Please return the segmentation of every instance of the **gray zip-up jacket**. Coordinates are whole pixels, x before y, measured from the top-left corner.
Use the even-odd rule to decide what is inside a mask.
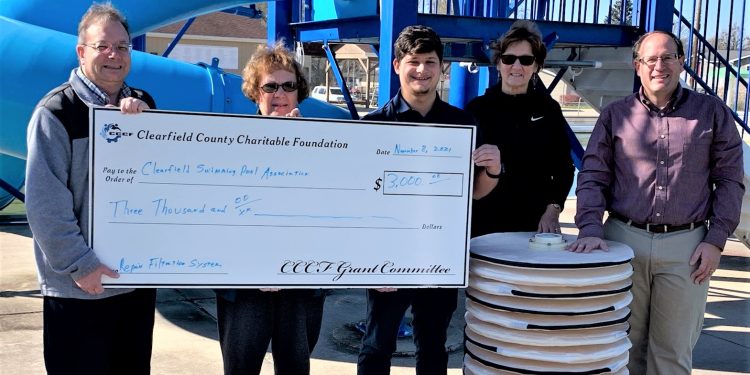
[[[100,263],[95,252],[87,243],[88,231],[89,188],[88,183],[88,145],[89,125],[88,108],[95,102],[96,94],[76,75],[74,69],[67,83],[51,91],[39,102],[32,115],[27,132],[28,153],[26,175],[26,203],[27,217],[33,234],[35,254],[41,291],[44,296],[85,299],[99,299],[126,293],[133,289],[105,289],[104,294],[90,295],[78,288],[75,281],[95,270]],[[144,101],[152,108],[156,107],[150,95],[140,90],[131,88],[131,95]]]

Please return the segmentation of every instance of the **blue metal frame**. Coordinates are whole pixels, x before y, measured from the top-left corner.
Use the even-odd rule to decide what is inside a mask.
[[[742,84],[747,87],[749,83],[741,76],[737,70],[735,70],[733,65],[728,62],[713,45],[710,44],[700,32],[691,27],[693,35],[700,41],[704,48],[708,49],[709,53],[713,55],[717,62],[718,62],[724,67],[733,75],[737,78],[738,82]],[[691,24],[683,16],[679,15],[675,10],[675,14],[680,16],[681,21],[690,26]],[[685,63],[689,65],[689,60]],[[689,71],[695,74],[695,72],[691,70]]]
[[[552,81],[547,89],[547,93],[551,94],[554,89],[562,78],[569,68],[570,67],[567,66],[560,68]]]
[[[706,93],[713,96],[718,96],[716,92],[694,71],[689,66],[685,65],[684,68],[687,73],[691,76]],[[745,131],[750,132],[750,127],[735,111],[731,111],[734,119],[738,122]]]
[[[258,18],[262,16],[262,12],[257,10],[255,4],[252,4],[248,7],[236,7],[225,9],[221,11],[225,13],[239,15],[251,18]],[[186,20],[186,21],[162,54],[162,57],[168,57],[171,52],[176,46],[195,20],[197,17],[192,17]],[[141,49],[137,48],[135,44],[135,38],[134,41],[134,49],[141,51],[145,51],[145,36],[143,36],[143,44]]]
[[[133,47],[134,50],[144,52],[142,51],[146,51],[146,39],[145,35],[140,35],[133,38],[132,37],[131,43]]]
[[[397,93],[400,86],[397,76],[393,70],[393,64],[391,63],[394,59],[393,46],[398,35],[403,28],[409,25],[418,24],[416,11],[418,4],[418,0],[398,0],[398,7],[397,0],[381,0],[380,4],[379,51],[379,81],[378,106],[382,107]],[[403,11],[398,8],[407,9],[414,9],[414,12]]]
[[[415,24],[429,25],[445,40],[456,39],[469,39],[477,41],[495,40],[516,21],[512,19],[508,19],[422,14],[412,15],[412,21],[402,21],[408,12],[400,10],[396,20],[401,27],[390,26],[389,36],[393,35],[392,42],[404,26]],[[294,23],[290,25],[296,32],[297,40],[304,42],[329,40],[330,41],[347,41],[356,42],[365,39],[374,39],[385,40],[381,34],[381,19],[384,33],[391,20],[383,14],[380,18],[372,16],[358,17],[336,20]],[[600,25],[592,24],[575,24],[560,22],[538,21],[537,23],[543,36],[556,31],[560,37],[558,43],[590,44],[602,46],[609,46],[630,47],[640,34],[638,28],[630,26]],[[399,2],[401,8],[406,7]]]
[[[176,46],[192,24],[195,21],[196,17],[193,17],[188,19],[178,32],[162,54],[162,57],[168,57],[171,52]]]
[[[249,7],[235,7],[222,10],[221,12],[237,15],[244,16],[250,18],[260,18],[263,16],[262,12],[257,9],[255,4],[250,4]]]
[[[489,65],[490,61],[484,48],[485,43],[478,41],[471,41],[469,42],[462,42],[458,43],[450,42],[444,42],[444,52],[443,61],[450,62],[464,61],[469,62],[474,62],[478,65]]]
[[[2,179],[0,179],[0,189],[2,189],[6,191],[22,202],[25,202],[25,195],[22,193],[17,189]]]
[[[582,160],[584,153],[584,149],[577,137],[575,133],[570,126],[566,121],[565,128],[571,149],[570,153],[574,163],[575,167],[580,170],[582,166]]]
[[[674,4],[674,0],[645,0],[645,11],[643,15],[645,18],[645,22],[641,23],[645,32],[655,31],[657,30],[672,32],[672,14],[675,8]],[[626,8],[623,5],[621,9]]]
[[[205,67],[210,79],[211,88],[211,101],[210,110],[213,112],[224,113],[229,99],[226,95],[225,87],[222,76],[224,71],[219,66],[219,58],[213,57],[211,65],[200,63],[196,64]]]
[[[330,20],[306,22],[294,23],[290,25],[295,31],[298,40],[302,42],[323,41],[327,40],[338,41],[342,41],[347,39],[356,40],[363,38],[377,38],[380,32],[380,22],[378,16],[364,16],[362,17],[355,17],[338,20]]]
[[[353,119],[358,120],[359,116],[350,94],[348,87],[345,81],[335,58],[329,44],[324,41],[323,48],[326,54],[335,78],[338,84],[341,89],[349,111]]]
[[[673,9],[674,15],[678,16],[680,24],[689,27],[689,35],[686,54],[687,58],[684,68],[685,72],[693,79],[696,84],[702,88],[709,94],[726,100],[728,91],[728,86],[729,75],[733,75],[736,80],[735,85],[735,106],[732,111],[733,117],[746,131],[750,131],[748,120],[748,96],[748,82],[743,78],[738,70],[724,58],[718,50],[706,40],[705,36],[698,30],[694,28],[692,23],[685,18],[677,9]],[[692,51],[692,41],[695,37],[702,49],[697,56],[706,62],[710,61],[725,69],[725,76],[724,95],[720,96],[716,91],[718,75],[713,76],[713,85],[703,79],[702,71],[697,72],[691,68],[693,61],[691,61],[694,51]],[[736,110],[737,106],[737,99],[740,95],[741,84],[745,91],[745,101],[744,105],[745,111],[744,117],[740,117]]]
[[[469,72],[468,68],[460,65],[461,63],[451,62],[450,79],[451,88],[449,92],[449,103],[459,108],[464,108],[469,101],[478,95],[479,85],[479,74]]]
[[[279,40],[284,40],[287,47],[291,49],[294,43],[293,33],[291,25],[293,20],[293,9],[291,0],[276,0],[267,3],[267,42],[269,45],[273,45]]]
[[[591,44],[602,46],[631,46],[639,35],[637,27],[587,24],[575,24],[559,22],[538,21],[537,25],[544,36],[556,32],[560,37],[557,43]],[[421,14],[417,16],[417,23],[428,25],[434,29],[443,39],[454,38],[461,39],[492,40],[496,39],[516,21],[512,19],[498,19],[471,17],[434,15]]]
[[[547,90],[550,95],[554,89],[562,78],[569,68],[568,66],[564,66],[559,69],[553,80]],[[575,48],[571,48],[571,52],[566,61],[573,61],[577,57],[577,53]]]

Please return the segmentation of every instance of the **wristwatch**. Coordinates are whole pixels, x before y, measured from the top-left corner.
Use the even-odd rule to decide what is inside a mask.
[[[494,179],[499,179],[504,172],[505,172],[505,168],[503,163],[501,163],[500,168],[500,173],[496,174],[493,174],[489,172],[487,168],[484,169],[486,175],[491,178]]]
[[[555,203],[553,203],[549,204],[559,212],[563,211],[562,210],[561,206],[560,205]]]
[[[502,172],[498,174],[494,174],[490,173],[488,169],[486,167],[484,170],[486,175],[491,178],[494,179],[499,179],[501,176]]]

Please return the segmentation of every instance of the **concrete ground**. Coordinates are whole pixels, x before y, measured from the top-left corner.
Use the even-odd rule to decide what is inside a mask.
[[[21,224],[0,224],[0,374],[44,374],[42,351],[41,299],[36,278],[31,236],[27,225]],[[703,331],[694,353],[694,374],[750,374],[750,251],[735,240],[730,240],[722,258],[721,266],[711,281],[706,317]],[[161,289],[158,296],[152,367],[153,374],[171,374],[202,375],[221,374],[221,359],[217,338],[213,292],[206,290],[182,289]],[[319,342],[313,354],[312,374],[356,374],[356,353],[359,337],[353,327],[356,322],[364,318],[366,305],[364,292],[360,290],[332,290],[326,301],[323,326]],[[463,298],[459,298],[460,302],[449,331],[450,365],[449,375],[461,374],[462,355],[461,348],[464,309]],[[398,348],[399,354],[393,361],[392,375],[414,374],[413,345],[407,340],[400,340]],[[576,205],[571,201],[561,217],[565,233],[575,234],[572,218],[572,208]],[[268,353],[262,374],[273,374],[273,360]]]

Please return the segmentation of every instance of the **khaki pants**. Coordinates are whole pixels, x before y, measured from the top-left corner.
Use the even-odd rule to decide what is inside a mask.
[[[707,297],[708,281],[696,286],[689,275],[698,267],[688,265],[692,254],[705,235],[706,227],[663,234],[654,234],[627,225],[617,219],[609,219],[605,224],[605,238],[626,244],[633,249],[635,256],[632,263],[634,269],[630,323],[631,329],[629,337],[632,344],[628,369],[632,375],[649,374],[690,375],[692,366],[692,351],[700,335]]]

